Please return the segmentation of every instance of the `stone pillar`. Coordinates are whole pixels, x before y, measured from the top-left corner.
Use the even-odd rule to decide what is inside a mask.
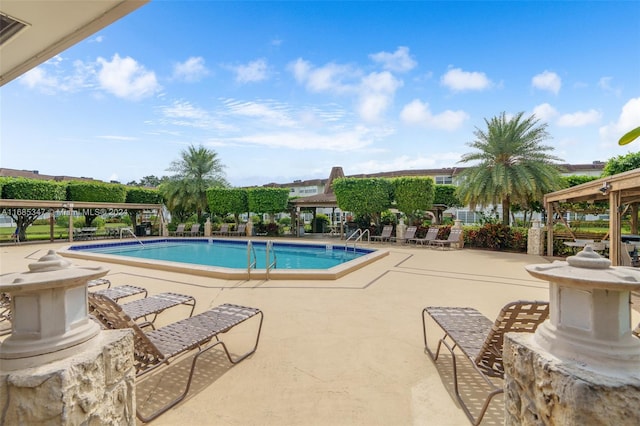
[[[208,217],[204,225],[204,236],[207,237],[211,237],[212,233],[212,226],[211,222],[209,218]]]
[[[532,276],[549,281],[550,317],[531,335],[512,333],[505,336],[503,355],[505,371],[505,425],[640,425],[640,340],[632,335],[630,303],[630,292],[640,290],[640,272],[632,268],[611,267],[610,259],[602,258],[587,245],[584,250],[562,262],[526,266],[527,270]]]
[[[253,235],[253,222],[250,220],[247,221],[245,231],[247,236],[249,237]]]
[[[396,231],[395,236],[396,234],[396,239],[399,240],[403,238],[406,231],[407,227],[405,224],[403,219],[400,219],[399,222],[396,227]]]
[[[101,332],[93,342],[93,346],[78,352],[75,356],[33,367],[9,371],[0,370],[0,395],[4,395],[0,416],[6,425],[74,425],[89,424],[135,425],[135,370],[133,366],[133,333],[129,330],[112,330]]]
[[[505,336],[503,353],[505,370],[505,418],[504,422],[505,426],[518,425],[623,425],[634,426],[640,424],[640,380],[637,375],[630,374],[626,377],[594,371],[587,365],[561,360],[540,347],[531,333],[510,333]]]
[[[453,224],[452,229],[462,229],[462,220],[458,219],[455,219],[454,222],[454,226]]]
[[[540,221],[536,219],[532,222],[532,226],[528,229],[527,250],[527,254],[532,255],[536,255],[540,256],[544,255],[544,251],[545,229],[541,226]]]

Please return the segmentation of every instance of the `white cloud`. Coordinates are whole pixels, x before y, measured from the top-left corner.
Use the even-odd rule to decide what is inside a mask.
[[[458,129],[464,122],[469,119],[469,115],[461,110],[455,111],[447,110],[441,113],[435,115],[430,111],[429,104],[416,99],[404,106],[399,117],[407,124],[412,125],[418,125],[430,128],[440,129],[450,131]]]
[[[622,109],[621,113],[616,122],[611,122],[604,126],[600,127],[599,132],[601,138],[606,144],[617,145],[617,142],[621,136],[640,125],[640,97],[629,99]],[[638,141],[633,143],[638,143]]]
[[[613,87],[612,85],[613,77],[603,77],[599,79],[598,83],[598,87],[604,91],[604,92],[613,94],[616,96],[620,96],[622,92],[622,90],[618,87]]]
[[[159,124],[168,124],[176,126],[206,129],[227,130],[233,129],[233,126],[229,125],[213,116],[206,110],[195,106],[187,101],[174,101],[171,105],[163,106],[159,108],[162,117]]]
[[[535,114],[536,118],[542,121],[549,121],[557,116],[558,114],[557,110],[554,107],[547,103],[542,104],[537,106],[533,109],[533,114]]]
[[[410,55],[408,47],[400,46],[394,53],[382,52],[368,55],[375,62],[382,64],[383,68],[391,71],[402,72],[406,72],[416,67],[417,63]]]
[[[468,72],[458,68],[448,70],[441,78],[441,84],[456,92],[470,90],[484,90],[492,86],[492,82],[487,77],[485,73],[479,72]]]
[[[309,62],[300,58],[288,65],[297,82],[304,85],[311,93],[328,93],[340,95],[351,95],[356,96],[356,109],[361,118],[368,122],[377,121],[392,103],[395,93],[404,83],[388,71],[374,72],[364,75],[362,71],[347,65],[342,65],[331,63],[321,67],[315,67]]]
[[[598,110],[591,109],[587,111],[579,111],[574,113],[568,114],[564,114],[560,116],[556,124],[562,127],[580,127],[588,125],[597,123],[601,118],[601,114]]]
[[[358,106],[359,115],[366,121],[370,122],[377,121],[381,116],[389,107],[398,88],[402,87],[403,82],[397,79],[390,73],[385,71],[381,73],[372,73],[363,78],[360,89],[360,98]]]
[[[322,67],[315,67],[307,61],[300,58],[289,64],[289,68],[299,84],[303,84],[310,91],[316,93],[326,92],[340,94],[347,92],[354,93],[354,80],[360,77],[362,73],[348,66],[329,63]]]
[[[231,66],[227,67],[236,73],[236,81],[242,84],[262,81],[267,79],[268,75],[267,73],[268,69],[268,65],[266,59],[257,59],[246,64],[246,65]]]
[[[182,80],[190,82],[194,82],[198,81],[209,73],[208,69],[204,65],[204,58],[200,57],[190,57],[185,62],[174,64],[173,77]]]
[[[44,67],[36,67],[24,74],[20,79],[20,83],[25,85],[31,89],[38,89],[45,93],[53,94],[58,86],[58,81],[56,77],[48,74]]]
[[[287,127],[297,127],[297,122],[291,118],[288,110],[284,106],[271,103],[263,103],[252,101],[244,101],[226,100],[225,104],[230,112],[235,115],[261,120],[267,122],[270,126]]]
[[[127,136],[109,135],[100,135],[102,136],[97,136],[97,138],[101,139],[117,141],[134,141],[140,139],[136,137]]]
[[[362,126],[358,126],[352,129],[339,132],[335,132],[319,133],[306,131],[286,132],[261,132],[237,138],[225,138],[226,141],[234,142],[244,144],[251,144],[270,147],[271,148],[285,148],[297,150],[315,150],[344,152],[361,150],[373,143],[374,137],[368,128]]]
[[[532,79],[532,86],[537,89],[549,91],[555,94],[559,92],[562,84],[561,79],[556,73],[545,70],[545,71],[539,74],[535,75]]]
[[[131,57],[122,58],[116,53],[110,61],[103,58],[99,57],[97,61],[101,68],[98,72],[98,80],[102,89],[118,97],[131,100],[138,100],[153,95],[161,89],[154,72],[148,71],[141,65]]]

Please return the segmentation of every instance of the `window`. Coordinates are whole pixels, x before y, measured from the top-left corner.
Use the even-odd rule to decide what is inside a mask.
[[[435,183],[438,184],[451,184],[453,183],[452,176],[436,176],[435,179]]]

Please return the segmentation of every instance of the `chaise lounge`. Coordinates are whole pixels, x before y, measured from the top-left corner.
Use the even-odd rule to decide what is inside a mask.
[[[380,235],[375,235],[370,237],[371,241],[386,242],[390,241],[391,237],[391,234],[393,230],[393,226],[391,225],[385,225]]]
[[[263,319],[263,314],[260,309],[229,304],[224,304],[193,316],[145,333],[124,311],[121,307],[112,300],[99,294],[94,294],[89,296],[89,304],[94,316],[105,327],[111,329],[132,328],[134,335],[134,352],[136,376],[140,377],[164,365],[193,350],[197,350],[191,362],[188,379],[184,389],[179,396],[146,417],[138,409],[136,415],[143,422],[148,422],[156,418],[183,400],[189,392],[198,358],[202,354],[221,344],[227,358],[233,365],[245,359],[256,351],[259,341]],[[226,345],[219,337],[254,316],[260,316],[254,345],[249,351],[233,358]]]
[[[538,301],[517,301],[504,305],[494,323],[475,309],[467,307],[425,307],[422,313],[424,344],[424,350],[436,364],[442,345],[447,348],[452,358],[454,393],[461,407],[472,424],[477,425],[481,422],[493,397],[504,392],[503,387],[495,384],[490,378],[504,378],[502,354],[504,334],[510,332],[534,332],[540,324],[546,320],[549,314],[549,303]],[[476,417],[470,412],[469,405],[460,394],[459,385],[457,353],[461,353],[467,359],[491,390],[484,401],[479,413]],[[444,332],[444,336],[439,340],[435,353],[429,348],[427,340],[427,320],[429,316]],[[478,400],[471,401],[477,404]]]

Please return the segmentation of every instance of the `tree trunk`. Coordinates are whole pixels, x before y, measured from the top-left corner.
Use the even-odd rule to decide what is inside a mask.
[[[502,202],[502,219],[503,225],[508,226],[509,226],[510,222],[510,215],[509,217],[510,211],[510,201],[509,197],[505,197]]]

